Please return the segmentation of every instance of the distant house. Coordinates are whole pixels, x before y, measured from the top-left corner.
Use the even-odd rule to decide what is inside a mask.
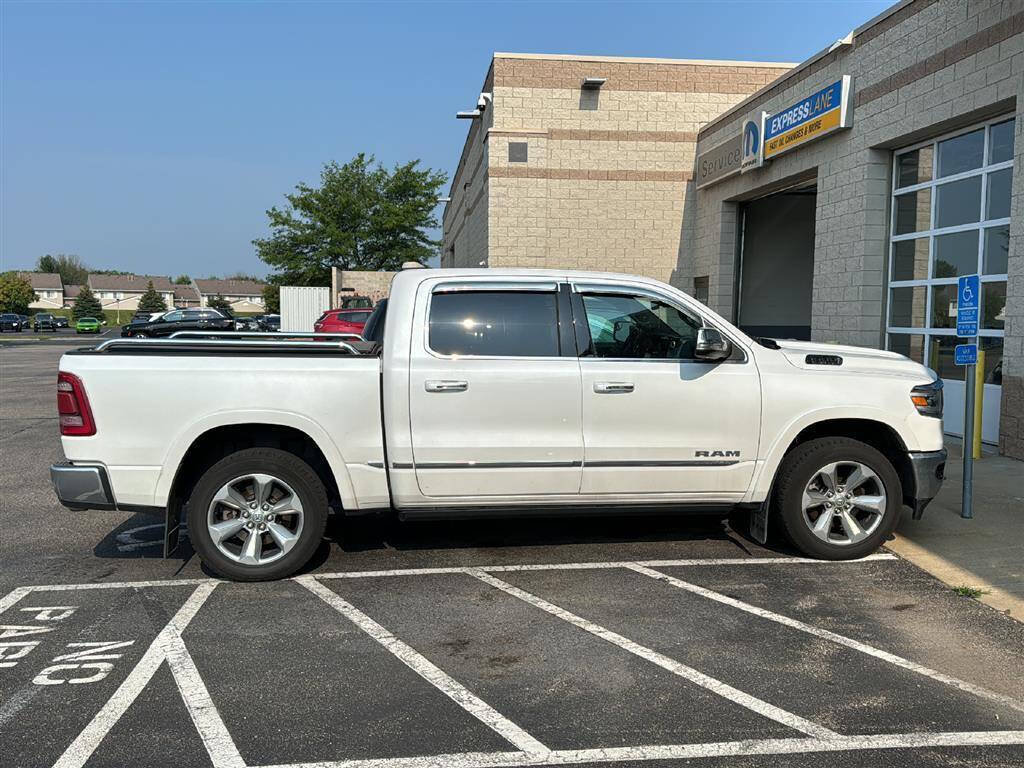
[[[18,272],[19,276],[28,279],[38,298],[29,304],[29,308],[35,310],[56,309],[64,307],[64,289],[60,275],[56,273],[30,272]]]
[[[124,310],[135,311],[138,307],[139,300],[146,291],[151,280],[156,291],[160,293],[167,308],[173,307],[174,287],[167,276],[98,274],[89,274],[88,285],[105,310]]]
[[[200,295],[196,288],[191,285],[176,285],[174,287],[174,296],[173,298],[174,306],[178,308],[200,307]]]
[[[85,286],[83,285],[65,285],[63,290],[64,304],[65,309],[73,306],[75,300]]]
[[[263,289],[265,284],[252,281],[243,280],[196,279],[191,282],[200,295],[201,306],[208,306],[209,300],[221,296],[230,303],[233,312],[265,312]]]

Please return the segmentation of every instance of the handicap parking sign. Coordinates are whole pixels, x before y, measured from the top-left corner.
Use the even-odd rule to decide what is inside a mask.
[[[978,315],[980,286],[978,274],[960,277],[958,283],[957,316],[957,337],[973,337],[978,335]]]
[[[954,365],[961,366],[972,365],[977,363],[978,353],[978,345],[973,343],[971,344],[957,345],[954,349]]]

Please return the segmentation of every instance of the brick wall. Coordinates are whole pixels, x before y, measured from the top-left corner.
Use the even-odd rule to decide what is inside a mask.
[[[335,294],[332,306],[339,307],[342,298],[348,296],[366,296],[372,299],[374,303],[388,296],[391,282],[397,272],[381,271],[357,271],[341,270],[334,268],[332,278],[332,284]]]

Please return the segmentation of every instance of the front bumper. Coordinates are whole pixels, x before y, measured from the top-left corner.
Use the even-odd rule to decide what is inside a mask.
[[[117,506],[105,467],[92,465],[75,465],[68,462],[51,465],[50,471],[52,483],[59,501],[66,508],[76,510],[94,509],[99,510],[116,510]]]
[[[926,506],[937,495],[944,479],[944,471],[948,451],[944,448],[938,451],[924,452],[912,452],[908,454],[910,471],[910,478],[913,484],[913,488],[905,488],[904,502],[913,509],[913,519],[920,519]]]

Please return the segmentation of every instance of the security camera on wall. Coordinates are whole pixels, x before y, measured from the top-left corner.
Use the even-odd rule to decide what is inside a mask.
[[[492,101],[492,94],[488,93],[481,93],[478,99],[477,105],[477,109],[482,112],[486,110]]]

